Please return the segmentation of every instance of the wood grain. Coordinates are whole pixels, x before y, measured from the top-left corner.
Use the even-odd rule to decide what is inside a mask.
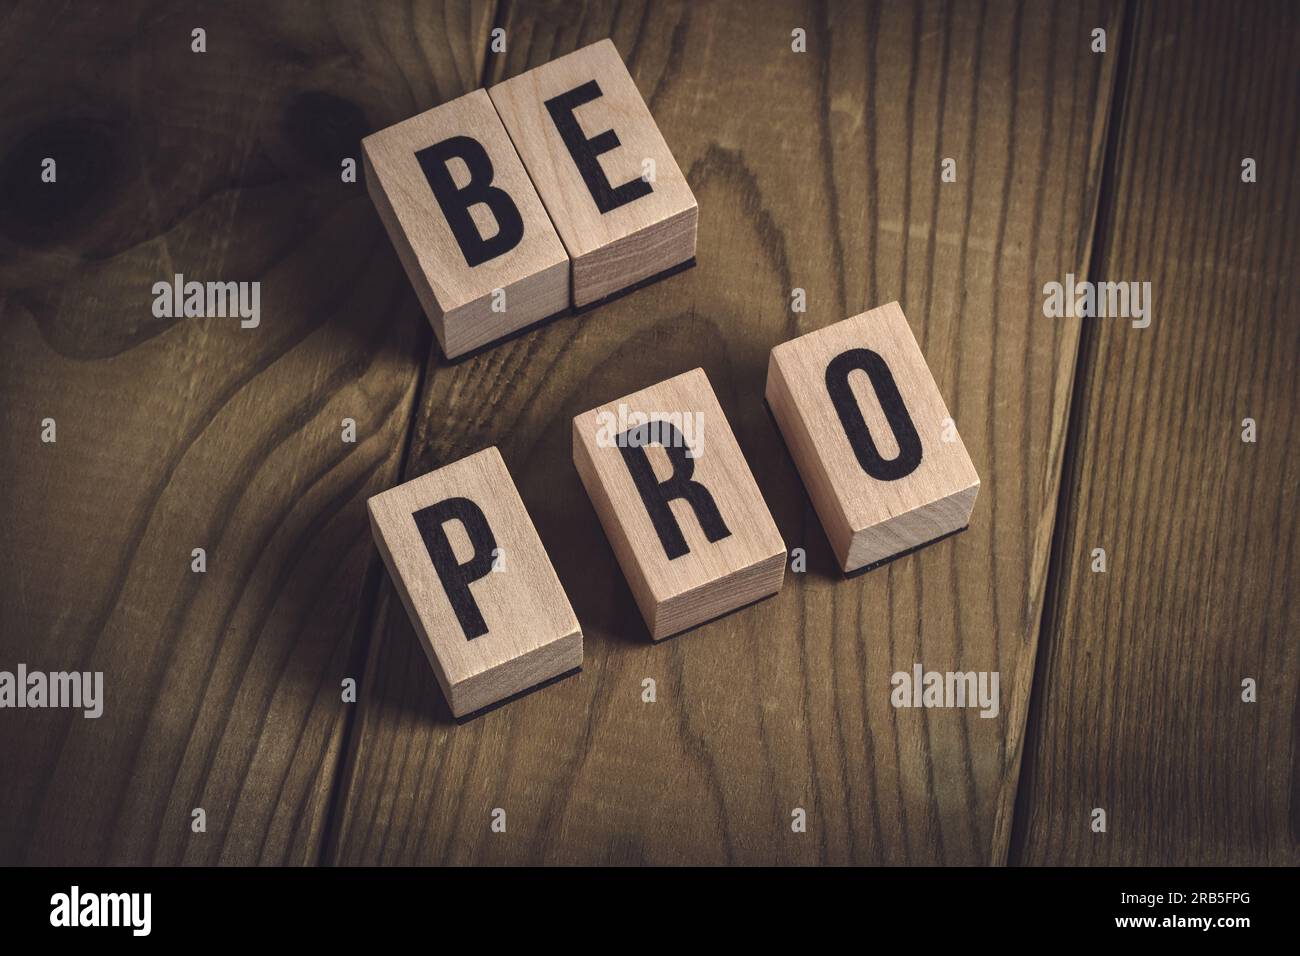
[[[774,594],[782,587],[786,548],[704,372],[697,368],[576,416],[573,422],[573,462],[654,640],[660,640]],[[646,420],[648,430],[626,448],[619,447],[625,417]],[[643,493],[625,459],[627,451],[638,456],[652,474]],[[660,482],[671,482],[665,493],[667,516],[656,522],[646,502],[660,492]],[[662,433],[663,422],[674,422],[675,435]],[[680,457],[670,460],[663,446],[673,447]]]
[[[409,617],[421,640],[453,714],[460,718],[582,665],[582,637],[578,622],[498,450],[493,446],[372,497],[367,502],[376,543]],[[463,499],[476,509],[436,520],[436,532],[453,557],[447,572],[436,567],[427,532],[418,527],[415,515],[450,499]],[[443,578],[452,569],[467,568],[465,581]],[[470,606],[458,606],[452,594],[464,594]]]
[[[9,863],[314,863],[346,721],[340,681],[359,674],[352,634],[368,612],[362,586],[374,558],[363,500],[396,479],[421,363],[432,339],[361,183],[341,182],[342,158],[356,158],[362,135],[478,86],[492,10],[476,4],[279,3],[86,5],[53,12],[43,3],[10,5],[0,25],[6,80],[0,92],[0,450],[5,464],[0,619],[4,661],[36,669],[104,671],[106,706],[98,721],[64,711],[7,711],[0,725],[5,795],[0,813],[0,860]],[[242,330],[237,319],[154,318],[151,285],[176,273],[203,280],[260,280],[261,324]],[[44,156],[57,156],[58,183],[38,182]],[[57,444],[39,442],[43,417],[57,419]],[[190,51],[194,27],[206,29],[207,53]],[[206,548],[206,573],[190,571],[194,547]],[[342,441],[343,418],[356,420],[356,443]],[[206,811],[206,833],[191,830],[193,808]]]
[[[895,302],[776,345],[769,358],[765,395],[842,570],[851,572],[872,566],[967,528],[979,489],[979,478],[905,316]],[[830,368],[843,356],[856,362],[848,373],[835,378],[846,390],[839,403],[831,393]],[[870,355],[854,360],[851,353],[866,350]]]
[[[330,859],[346,863],[996,863],[1005,857],[1055,506],[1079,324],[1043,320],[1037,297],[1045,275],[1086,274],[1114,58],[1088,52],[1090,29],[1104,24],[1118,43],[1117,9],[1098,4],[955,4],[535,4],[506,7],[507,53],[489,64],[493,80],[513,75],[608,35],[616,42],[701,207],[698,267],[578,318],[565,319],[452,367],[432,360],[420,398],[408,474],[416,474],[484,445],[499,442],[585,630],[584,673],[460,727],[451,724],[404,613],[384,586]],[[778,342],[894,299],[907,314],[984,483],[978,517],[967,533],[860,579],[844,582],[762,399],[768,352]],[[659,646],[646,643],[634,602],[565,453],[568,422],[597,396],[625,394],[702,364],[788,545],[807,549],[809,571],[791,575],[779,596]],[[1003,704],[996,720],[967,711],[893,710],[889,675],[917,662],[929,669],[999,669]],[[940,183],[942,158],[956,158],[958,182]],[[508,810],[508,832],[490,832],[492,809]],[[808,53],[790,51],[794,27],[807,30]],[[791,312],[792,289],[806,290],[808,312]],[[791,832],[793,809],[807,810],[807,833]],[[656,681],[657,703],[644,703],[645,679]]]
[[[1013,861],[1030,864],[1188,865],[1300,863],[1300,604],[1296,602],[1300,425],[1296,419],[1300,321],[1290,284],[1300,258],[1300,198],[1294,175],[1300,125],[1295,66],[1300,50],[1300,17],[1294,3],[1229,5],[1163,3],[1138,6],[1105,249],[1098,266],[1103,279],[1151,282],[1152,325],[1138,330],[1125,320],[1094,319],[1087,334],[1058,556],[1061,572],[1046,623],[1046,644],[1036,686]],[[1258,182],[1241,181],[1244,157],[1257,160]],[[1108,814],[1105,834],[1089,829],[1093,807]],[[1257,443],[1242,443],[1243,418],[1257,422]],[[1107,573],[1092,572],[1094,547],[1107,551]],[[1241,701],[1246,677],[1258,684],[1258,703]]]

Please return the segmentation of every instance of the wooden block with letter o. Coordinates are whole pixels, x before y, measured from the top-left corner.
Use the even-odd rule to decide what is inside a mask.
[[[899,304],[892,303],[775,346],[771,353],[766,388],[767,400],[844,572],[866,570],[967,527],[981,483]]]
[[[702,368],[695,369],[576,417],[573,424],[573,459],[653,638],[659,640],[775,593],[783,586],[785,546]]]
[[[451,359],[569,308],[570,272],[567,254],[485,90],[479,90],[366,137],[362,142],[367,188],[446,355]]]
[[[583,308],[694,259],[698,212],[693,194],[612,41],[605,39],[491,87],[488,91],[572,259],[573,305]]]
[[[581,666],[582,635],[575,615],[497,448],[491,447],[368,499],[368,508],[375,540],[455,716],[460,717]]]

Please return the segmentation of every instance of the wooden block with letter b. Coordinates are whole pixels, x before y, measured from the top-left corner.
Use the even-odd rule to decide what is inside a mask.
[[[363,138],[362,142],[367,188],[446,355],[451,359],[568,309],[570,272],[567,254],[485,90],[479,90]]]
[[[776,346],[771,352],[766,388],[768,402],[844,572],[867,570],[967,527],[981,483],[899,304],[891,303]]]
[[[368,499],[368,508],[375,540],[455,716],[463,716],[581,666],[582,636],[576,617],[497,448],[491,447]]]
[[[694,259],[698,212],[693,194],[613,43],[607,38],[491,87],[488,92],[572,260],[573,305],[584,308]]]
[[[696,369],[575,417],[573,425],[573,459],[654,640],[659,640],[775,593],[783,586],[785,546],[702,368]]]

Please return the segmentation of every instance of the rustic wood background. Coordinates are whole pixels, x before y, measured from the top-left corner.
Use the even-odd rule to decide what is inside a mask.
[[[105,717],[51,710],[0,713],[0,863],[1300,863],[1300,607],[1296,593],[1296,404],[1300,318],[1285,285],[1297,264],[1300,15],[1294,5],[1088,2],[764,3],[307,3],[15,5],[0,26],[0,440],[3,453],[0,666],[105,671]],[[609,35],[618,46],[701,204],[698,267],[626,298],[447,366],[362,186],[337,175],[363,134]],[[861,578],[843,580],[761,397],[768,349],[782,340],[894,299],[902,302],[984,482],[969,532]],[[769,600],[662,645],[652,646],[569,458],[568,422],[575,413],[697,365],[705,367],[789,547],[806,547],[810,567]],[[585,628],[584,672],[461,726],[453,723],[369,537],[365,497],[491,443],[499,445]],[[999,670],[1002,712],[893,710],[888,675],[918,660],[930,669]],[[262,281],[262,324],[153,318],[151,285],[173,275]],[[1041,287],[1066,275],[1153,282],[1153,324],[1043,318]],[[58,188],[36,184],[42,157],[58,156]],[[39,442],[42,418],[58,420],[58,444]],[[1091,548],[1107,549],[1108,573],[1089,572]],[[339,700],[345,676],[361,683],[359,703]],[[207,548],[207,574],[190,572],[191,548]],[[1258,680],[1259,703],[1240,702],[1242,678]],[[957,159],[957,183],[939,182],[941,158]],[[1259,183],[1240,182],[1244,156],[1258,160]],[[507,834],[488,830],[494,807],[508,809]],[[790,832],[792,808],[808,810],[808,833]],[[1107,809],[1108,832],[1090,832],[1091,808]],[[1246,416],[1260,423],[1257,445],[1238,437]],[[208,53],[189,51],[193,27],[206,28]],[[487,50],[495,26],[506,29],[507,53]],[[794,287],[807,290],[807,314],[789,311]],[[1107,29],[1107,53],[1089,51],[1093,28]],[[357,420],[357,444],[340,441],[342,418]],[[808,53],[790,52],[793,28],[807,30]],[[658,703],[641,703],[643,678],[657,680]],[[191,832],[192,808],[206,809],[207,832]]]

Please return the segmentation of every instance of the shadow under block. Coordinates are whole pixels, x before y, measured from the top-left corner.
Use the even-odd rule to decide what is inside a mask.
[[[574,418],[573,453],[576,467],[654,640],[660,640],[780,591],[784,578],[785,546],[703,370],[697,368]]]
[[[582,659],[582,637],[578,621],[497,448],[491,447],[370,498],[367,504],[376,543],[432,665],[453,714],[459,718],[580,666]]]
[[[567,254],[485,90],[479,90],[363,138],[362,143],[367,188],[447,358],[456,357],[569,308],[570,268]]]
[[[612,41],[605,39],[491,87],[488,92],[572,260],[573,306],[581,308],[689,260],[695,255],[698,214],[695,198]]]
[[[979,488],[980,481],[900,306],[894,302],[781,344],[771,351],[765,394],[843,571],[850,572],[871,566],[967,527]]]

